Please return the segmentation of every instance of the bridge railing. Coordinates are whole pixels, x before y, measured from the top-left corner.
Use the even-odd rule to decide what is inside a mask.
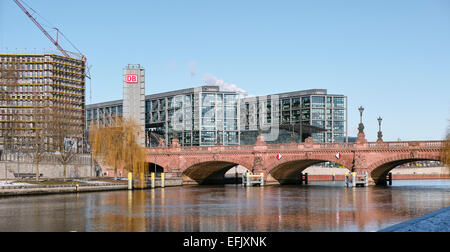
[[[439,147],[443,146],[444,141],[403,141],[401,142],[376,142],[368,143],[369,148],[376,148],[385,147],[389,148],[416,147]]]
[[[361,145],[370,148],[390,148],[421,147],[440,147],[444,145],[444,141],[402,141],[400,142],[370,142],[365,144],[349,143],[307,143],[275,144],[270,144],[264,145],[264,148],[268,150],[289,150],[318,149],[325,150],[326,149],[347,149],[351,149]],[[251,151],[261,147],[257,145],[233,145],[229,146],[187,146],[179,147],[182,151],[191,152],[201,152],[224,151]],[[169,151],[173,148],[168,147],[164,148],[148,148],[149,153],[156,153]]]

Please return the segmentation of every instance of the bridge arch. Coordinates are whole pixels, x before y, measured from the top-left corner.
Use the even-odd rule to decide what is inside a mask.
[[[275,180],[279,183],[283,185],[288,184],[299,184],[300,174],[309,167],[319,163],[330,162],[335,163],[348,169],[351,169],[345,166],[344,162],[336,160],[329,158],[324,158],[322,159],[293,159],[287,160],[283,162],[275,164],[273,167],[268,169],[267,171],[271,178]]]
[[[391,170],[400,165],[412,162],[421,161],[440,161],[441,159],[440,154],[429,154],[431,153],[423,154],[403,153],[401,154],[396,154],[390,157],[383,159],[377,161],[369,165],[370,175],[374,181],[378,185],[386,185],[386,177]]]
[[[149,173],[154,173],[152,172],[159,174],[157,173],[161,173],[165,172],[166,169],[163,166],[153,162],[148,162],[146,163],[148,170]]]
[[[204,185],[219,184],[224,184],[225,173],[232,168],[239,165],[251,171],[250,163],[233,160],[219,159],[221,160],[201,160],[192,163],[183,171],[182,176],[183,180],[183,184],[200,184]]]

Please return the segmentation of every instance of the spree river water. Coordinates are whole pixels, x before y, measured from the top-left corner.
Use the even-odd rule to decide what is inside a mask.
[[[93,231],[185,231],[238,232],[245,231],[268,232],[291,231],[376,231],[392,225],[445,207],[450,206],[450,180],[424,180],[422,181],[393,181],[394,185],[389,187],[345,188],[343,182],[314,182],[306,186],[273,186],[245,188],[239,185],[215,186],[190,186],[138,191],[124,191],[38,196],[0,198],[0,231]]]

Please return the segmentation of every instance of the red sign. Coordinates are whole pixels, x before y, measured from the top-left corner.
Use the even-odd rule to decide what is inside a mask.
[[[341,153],[337,153],[336,156],[337,159],[340,159],[342,155]]]
[[[282,156],[279,152],[276,157],[279,161],[282,157]]]
[[[125,82],[128,83],[138,83],[138,75],[134,74],[128,74],[126,75],[125,76]]]

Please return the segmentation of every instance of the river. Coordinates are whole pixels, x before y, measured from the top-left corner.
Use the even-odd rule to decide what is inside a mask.
[[[345,188],[342,182],[313,182],[306,186],[271,186],[246,188],[234,185],[220,186],[190,186],[138,191],[125,191],[0,198],[0,231],[45,231],[49,232],[70,231],[86,232],[121,231],[188,231],[234,232],[249,231],[263,232],[296,231],[376,231],[392,225],[445,207],[450,206],[450,180],[394,181],[393,186],[387,187]]]

